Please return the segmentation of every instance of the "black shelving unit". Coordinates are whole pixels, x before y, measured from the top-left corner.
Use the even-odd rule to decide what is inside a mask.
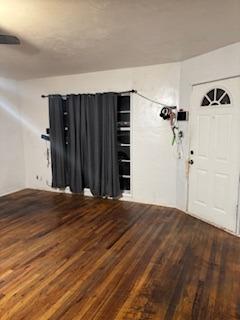
[[[120,95],[118,98],[118,156],[119,164],[120,184],[121,190],[125,193],[130,193],[131,185],[131,157],[130,153],[131,143],[130,136],[131,124],[130,126],[131,120],[130,99],[130,95]]]

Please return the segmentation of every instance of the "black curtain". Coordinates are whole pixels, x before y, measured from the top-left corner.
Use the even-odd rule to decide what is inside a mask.
[[[69,186],[71,191],[77,193],[82,192],[85,188],[89,188],[94,196],[107,196],[116,197],[120,195],[119,170],[117,154],[117,94],[111,93],[106,93],[102,94],[67,95],[66,110],[68,114],[68,135],[59,135],[60,142],[57,144],[61,144],[65,158],[56,157],[51,161],[57,161],[61,160],[64,165],[65,180],[63,181]],[[62,119],[58,124],[53,126],[59,128],[62,126]],[[53,177],[53,181],[61,181],[60,178]],[[59,122],[59,118],[54,112],[53,116]],[[65,137],[64,144],[62,144],[62,136]],[[60,168],[56,164],[51,167]],[[51,96],[49,102],[49,110],[51,110],[50,106]],[[50,120],[50,135],[52,130]],[[53,170],[53,175],[58,173]],[[51,148],[55,152],[55,148]]]
[[[64,188],[67,186],[66,165],[66,146],[64,132],[64,114],[63,101],[61,95],[49,95],[49,111],[50,133],[51,155],[52,177],[52,187],[59,188]]]

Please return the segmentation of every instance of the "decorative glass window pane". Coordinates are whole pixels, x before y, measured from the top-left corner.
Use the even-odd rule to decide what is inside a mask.
[[[201,106],[205,107],[208,106],[218,106],[222,105],[231,104],[231,102],[229,94],[224,90],[220,88],[216,88],[211,90],[203,97],[202,101]]]
[[[216,100],[218,100],[222,97],[225,92],[223,89],[218,89],[220,88],[217,89]]]
[[[231,104],[230,99],[228,94],[225,94],[224,97],[222,97],[221,101],[220,99],[220,104],[230,104],[230,102]]]
[[[212,90],[208,92],[207,95],[211,102],[212,101],[214,100],[214,90]]]
[[[204,106],[209,106],[210,105],[210,101],[205,97],[204,97],[201,105]]]

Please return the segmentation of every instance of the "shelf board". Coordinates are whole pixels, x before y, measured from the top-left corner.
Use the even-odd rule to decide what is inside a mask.
[[[118,131],[130,131],[130,127],[118,127]]]
[[[120,143],[118,144],[121,146],[126,147],[130,147],[130,144]]]

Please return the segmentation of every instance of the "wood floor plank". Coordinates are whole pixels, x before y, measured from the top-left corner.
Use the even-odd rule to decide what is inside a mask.
[[[0,320],[56,320],[60,319],[73,320],[148,320],[152,319],[157,320],[223,320],[240,319],[240,239],[184,214],[175,209],[114,200],[110,200],[26,189],[0,198]]]

